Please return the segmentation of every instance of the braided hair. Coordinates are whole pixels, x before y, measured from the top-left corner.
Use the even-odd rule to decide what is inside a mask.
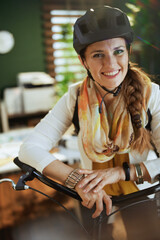
[[[137,150],[141,153],[146,149],[152,149],[150,132],[148,131],[144,128],[142,126],[141,118],[143,105],[144,103],[144,86],[149,85],[151,81],[149,77],[144,71],[132,64],[129,64],[128,72],[123,85],[123,89],[122,89],[126,104],[126,106],[131,116],[131,120],[134,128],[135,135],[134,140],[131,146],[132,149],[136,149]],[[147,99],[145,99],[145,104],[147,101]],[[148,95],[147,98],[149,97]]]

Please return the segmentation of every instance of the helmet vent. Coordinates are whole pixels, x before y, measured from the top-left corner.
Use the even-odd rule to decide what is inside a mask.
[[[125,25],[126,23],[124,16],[125,15],[119,15],[121,16],[117,16],[116,21],[117,21],[117,25],[121,26],[119,25]]]
[[[81,22],[83,23],[79,24],[79,28],[82,34],[85,34],[89,32],[89,31],[85,22]]]
[[[101,29],[105,29],[107,27],[107,23],[105,18],[100,18],[102,19],[97,19],[98,24]]]

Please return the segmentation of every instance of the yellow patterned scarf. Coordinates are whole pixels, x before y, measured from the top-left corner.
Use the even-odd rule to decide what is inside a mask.
[[[113,101],[111,105],[105,107],[104,102],[102,105],[102,112],[103,113],[99,114],[99,108],[102,98],[95,85],[94,82],[87,78],[86,78],[81,85],[79,99],[78,104],[79,122],[81,131],[82,141],[83,147],[85,152],[88,157],[92,162],[93,169],[107,168],[121,165],[125,161],[129,162],[128,153],[130,149],[131,144],[134,139],[134,132],[132,124],[130,115],[126,109],[122,94],[119,94]],[[130,181],[128,182],[121,181],[121,182],[106,187],[106,193],[113,195],[126,194],[132,192],[137,191],[137,188],[134,183]],[[143,108],[142,117],[142,124],[144,127],[144,120],[146,116],[146,112]]]
[[[125,108],[125,104],[123,100],[123,97],[120,93],[115,99],[111,105],[106,107],[102,103],[102,112],[103,113],[99,114],[99,106],[102,99],[94,83],[86,78],[82,84],[80,91],[78,106],[79,118],[80,127],[82,136],[82,140],[83,146],[87,156],[94,162],[105,162],[113,158],[116,153],[124,153],[129,152],[130,145],[133,140],[134,134],[130,116]]]

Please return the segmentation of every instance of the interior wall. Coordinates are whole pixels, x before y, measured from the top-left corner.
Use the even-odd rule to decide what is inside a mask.
[[[9,53],[5,54],[0,54],[0,97],[2,97],[2,92],[5,87],[11,87],[17,85],[17,81],[16,77],[19,72],[30,71],[45,71],[45,58],[43,40],[42,26],[41,5],[46,1],[50,2],[56,5],[65,5],[67,8],[67,3],[71,5],[71,3],[79,1],[73,0],[0,0],[0,30],[7,30],[11,32],[14,36],[15,40],[15,46]],[[154,61],[149,61],[150,57],[141,57],[140,61],[142,67],[150,65],[153,65],[153,69],[148,72],[155,75],[159,75],[159,52],[155,50],[153,52],[157,55],[153,55],[152,59],[157,59]],[[88,5],[98,3],[119,7],[123,10],[126,10],[125,4],[127,0],[98,0],[100,1],[92,0],[87,0]],[[148,55],[153,50],[150,45],[148,47]],[[79,0],[82,4],[83,7],[86,3],[86,0]],[[147,66],[146,69],[150,69]]]
[[[4,87],[17,86],[17,81],[16,77],[19,72],[32,71],[45,71],[45,66],[43,40],[42,30],[41,5],[41,0],[0,0],[0,30],[7,30],[13,34],[15,41],[15,45],[13,49],[8,53],[4,54],[0,54],[0,86],[1,98]]]

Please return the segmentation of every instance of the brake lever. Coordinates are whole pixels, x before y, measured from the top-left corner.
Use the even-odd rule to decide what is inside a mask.
[[[31,173],[27,172],[27,173],[21,176],[18,181],[15,187],[15,190],[24,190],[29,189],[29,186],[25,184],[26,181],[30,181],[34,179],[35,177],[34,178],[33,173]]]

